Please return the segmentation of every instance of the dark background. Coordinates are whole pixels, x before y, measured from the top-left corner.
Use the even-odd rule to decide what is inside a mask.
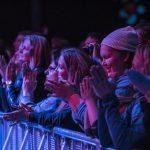
[[[122,6],[119,1],[115,0],[99,0],[99,3],[94,1],[90,2],[83,1],[81,2],[77,2],[61,1],[59,2],[47,0],[0,0],[0,38],[4,38],[8,40],[13,40],[17,33],[22,30],[31,30],[40,32],[45,24],[49,29],[48,37],[50,38],[54,36],[62,36],[68,38],[72,43],[77,44],[86,36],[88,32],[95,31],[93,32],[98,32],[103,36],[115,29],[119,27],[125,26],[127,25],[124,20],[121,20],[118,16],[118,11]],[[149,19],[150,13],[149,15],[149,8],[147,13],[139,19]]]

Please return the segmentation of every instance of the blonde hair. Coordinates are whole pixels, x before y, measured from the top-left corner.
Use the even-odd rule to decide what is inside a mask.
[[[33,48],[33,50],[31,52],[31,57],[33,58],[34,66],[35,68],[40,67],[47,68],[49,64],[50,60],[50,53],[49,44],[47,40],[44,36],[36,34],[30,34],[32,35],[27,35],[26,34],[25,39],[28,38],[30,41]]]

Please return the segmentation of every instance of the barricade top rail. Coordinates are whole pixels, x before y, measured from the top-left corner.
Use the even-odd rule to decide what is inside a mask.
[[[47,132],[49,133],[58,136],[56,135],[63,137],[61,138],[66,138],[82,142],[88,144],[95,146],[101,147],[100,143],[98,139],[94,139],[88,136],[87,136],[83,133],[67,129],[66,129],[59,127],[55,127],[52,129],[46,128],[38,124],[37,124],[30,122],[23,121],[16,123],[20,125],[20,126],[24,126],[26,128],[31,129],[29,128],[33,129],[32,128],[37,130],[41,130],[43,132]],[[0,119],[3,120],[3,114],[5,113],[1,112],[0,113]]]

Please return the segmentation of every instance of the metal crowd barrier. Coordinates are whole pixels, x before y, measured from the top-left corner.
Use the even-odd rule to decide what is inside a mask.
[[[82,133],[74,131],[56,127],[52,130],[49,130],[39,125],[37,125],[30,123],[25,123],[23,122],[12,125],[12,122],[10,122],[3,120],[2,115],[4,114],[0,113],[0,150],[101,150],[101,146],[99,142],[99,140],[88,137]]]

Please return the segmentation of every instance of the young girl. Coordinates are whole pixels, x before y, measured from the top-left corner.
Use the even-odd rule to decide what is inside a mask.
[[[47,94],[43,87],[44,85],[45,78],[44,77],[44,72],[47,67],[48,67],[49,63],[49,59],[50,53],[49,46],[48,42],[45,37],[42,36],[37,34],[29,34],[31,35],[26,35],[24,38],[24,40],[20,45],[18,53],[18,58],[21,63],[25,62],[29,65],[25,65],[24,67],[24,71],[22,72],[21,70],[15,77],[15,65],[8,65],[6,72],[6,82],[7,88],[6,86],[7,99],[9,102],[9,103],[11,106],[20,104],[21,103],[30,103],[30,101],[24,101],[23,97],[22,99],[23,94],[21,89],[22,87],[23,78],[29,81],[32,79],[32,82],[36,82],[37,85],[35,90],[34,93],[33,98],[31,102],[37,103],[40,100],[46,97]],[[33,75],[34,73],[35,75],[35,71],[37,72],[37,76]]]

